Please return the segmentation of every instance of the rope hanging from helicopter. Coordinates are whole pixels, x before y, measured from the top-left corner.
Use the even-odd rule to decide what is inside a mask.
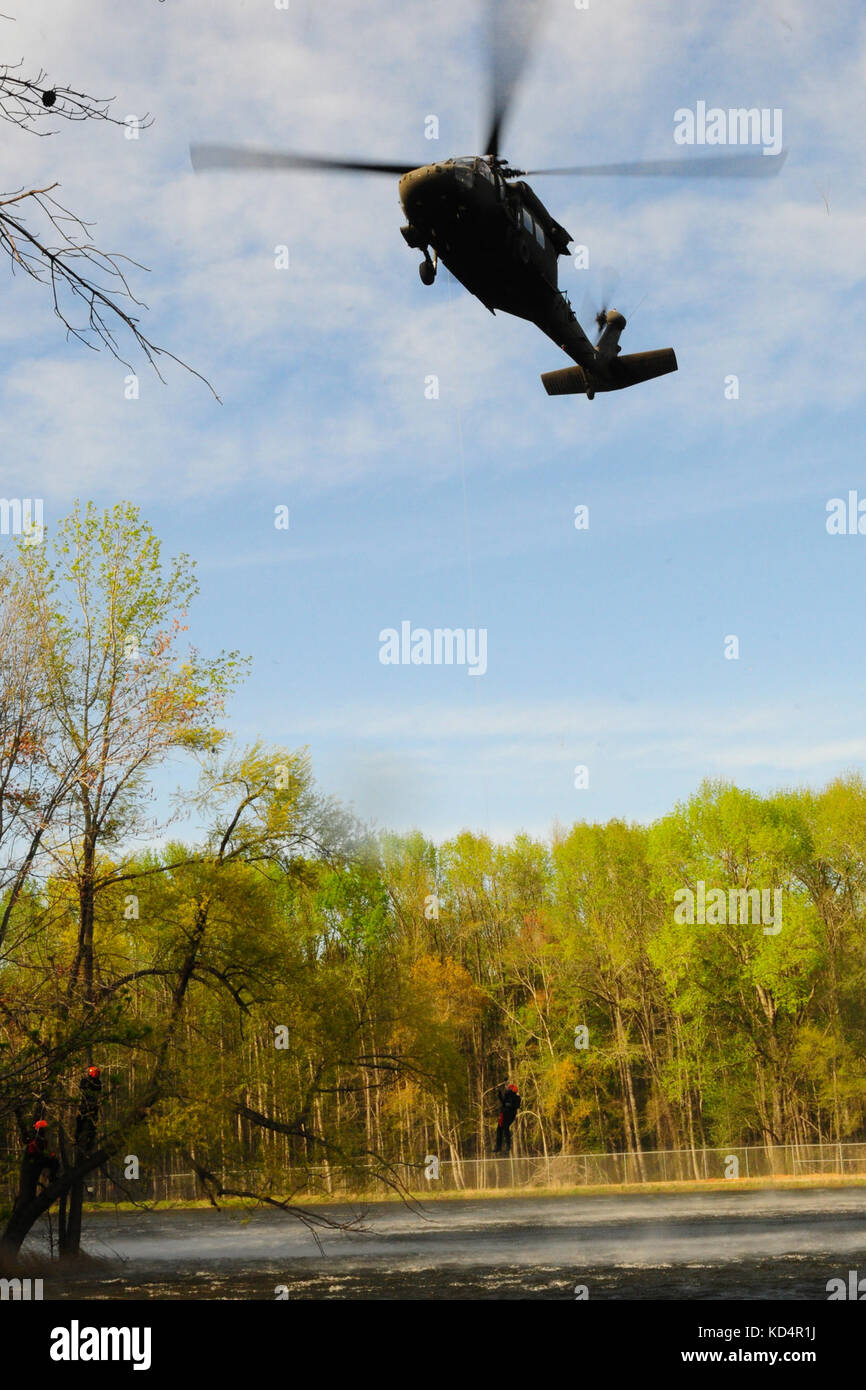
[[[473,626],[478,630],[477,613],[475,601],[470,526],[462,413],[459,385],[455,385],[454,395],[457,426],[457,438],[462,490],[469,606]],[[452,293],[452,275],[446,266],[446,280],[448,300],[448,311],[452,364],[456,362],[456,342],[454,297]],[[484,807],[484,828],[488,833],[490,828],[489,805],[489,795],[487,774],[482,762],[480,770]],[[480,693],[479,682],[474,681],[476,707],[480,721]]]

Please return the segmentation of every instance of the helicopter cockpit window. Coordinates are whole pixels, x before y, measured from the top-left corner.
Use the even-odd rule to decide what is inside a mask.
[[[459,159],[454,161],[454,168],[457,182],[467,187],[472,187],[474,180],[474,169],[475,161],[471,159]]]
[[[545,240],[543,228],[536,222],[535,225],[535,233],[536,239],[541,247],[543,248],[545,244]]]
[[[531,215],[525,207],[522,210],[523,225],[527,232],[532,233],[533,231],[533,220]]]
[[[492,183],[494,181],[492,172],[488,164],[483,160],[479,160],[477,167],[482,176]]]

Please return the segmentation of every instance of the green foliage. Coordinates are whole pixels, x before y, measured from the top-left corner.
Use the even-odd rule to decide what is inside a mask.
[[[23,546],[16,579],[0,578],[0,710],[7,709],[0,760],[17,799],[0,827],[0,1121],[13,1154],[24,1128],[44,1113],[70,1146],[81,1070],[97,1058],[107,1081],[100,1128],[118,1154],[134,1150],[151,1167],[239,1174],[268,1193],[327,1184],[334,1169],[357,1171],[375,1158],[418,1163],[428,1152],[472,1156],[490,1153],[500,1085],[516,1078],[524,1098],[517,1141],[524,1150],[641,1149],[846,1138],[861,1134],[866,1104],[866,787],[860,777],[766,796],[713,781],[648,828],[614,821],[559,830],[548,844],[521,834],[505,845],[466,830],[439,847],[420,834],[371,836],[314,784],[307,750],[232,746],[223,726],[224,702],[243,670],[234,653],[207,660],[184,647],[185,617],[196,583],[186,556],[164,565],[156,537],[125,503],[104,512],[77,508],[59,529],[53,554]],[[184,804],[204,826],[198,843],[135,848],[151,776],[169,754],[195,752],[202,777]],[[700,886],[722,894],[780,893],[784,911],[778,932],[759,920],[685,921],[674,915],[679,896]]]

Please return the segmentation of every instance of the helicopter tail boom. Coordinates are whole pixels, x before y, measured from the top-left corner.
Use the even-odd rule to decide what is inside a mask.
[[[590,400],[595,393],[619,390],[678,370],[676,356],[672,347],[635,353],[616,357],[604,364],[599,363],[599,372],[580,366],[574,366],[541,374],[541,380],[548,395],[587,394]]]

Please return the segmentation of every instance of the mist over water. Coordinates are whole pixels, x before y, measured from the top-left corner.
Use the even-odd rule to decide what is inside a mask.
[[[428,1203],[420,1214],[390,1202],[327,1208],[329,1216],[342,1222],[363,1215],[362,1231],[318,1230],[320,1246],[297,1218],[274,1211],[211,1211],[96,1214],[86,1221],[85,1249],[99,1263],[77,1277],[46,1280],[45,1298],[275,1299],[277,1286],[285,1286],[290,1298],[455,1299],[575,1298],[576,1285],[586,1285],[590,1299],[827,1299],[827,1280],[866,1270],[866,1189],[826,1191],[575,1197],[550,1196]]]

